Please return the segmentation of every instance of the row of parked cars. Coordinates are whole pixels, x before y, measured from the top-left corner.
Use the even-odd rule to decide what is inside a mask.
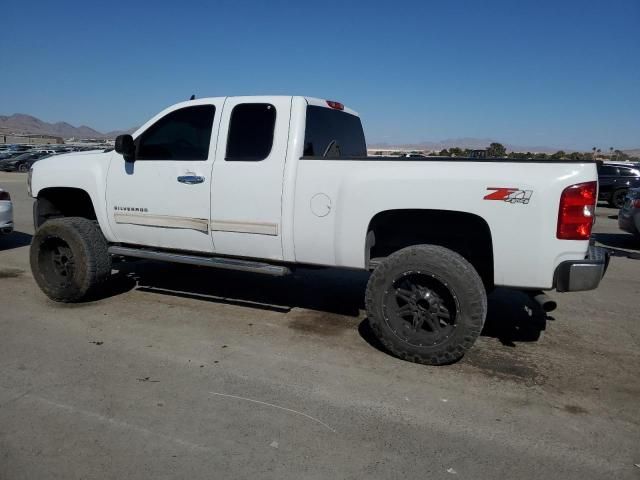
[[[618,220],[619,228],[640,238],[640,163],[630,163],[598,162],[599,200],[607,202],[611,207],[619,209]]]
[[[611,207],[621,209],[624,205],[629,189],[640,187],[640,163],[624,162],[618,163],[597,161],[599,188],[599,200],[607,202]]]
[[[0,147],[0,171],[10,171],[27,172],[35,162],[48,157],[59,154],[87,150],[94,150],[101,147],[91,146],[52,146],[48,145],[44,146],[16,145],[4,145]]]

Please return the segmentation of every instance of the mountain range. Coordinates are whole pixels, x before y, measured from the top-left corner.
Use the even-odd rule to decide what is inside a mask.
[[[121,134],[134,132],[137,127],[124,131],[114,131],[103,133],[84,125],[76,127],[66,122],[49,123],[27,114],[18,113],[8,116],[0,115],[0,133],[50,135],[65,138],[88,139],[111,139]]]
[[[134,132],[137,127],[126,130],[117,130],[104,133],[84,125],[76,127],[66,122],[49,123],[27,114],[17,113],[9,116],[0,115],[0,133],[49,135],[58,136],[66,139],[70,138],[83,139],[112,139],[121,134],[129,134]],[[489,138],[479,138],[463,137],[447,139],[440,141],[425,141],[409,144],[395,144],[375,142],[368,145],[368,149],[392,150],[396,149],[403,150],[441,150],[445,148],[456,147],[474,149],[484,149],[497,140]],[[561,149],[559,148],[544,146],[525,146],[502,143],[509,151],[547,153],[553,153]],[[640,149],[634,149],[624,151],[631,155],[640,155]],[[564,151],[574,151],[575,149],[565,148]]]

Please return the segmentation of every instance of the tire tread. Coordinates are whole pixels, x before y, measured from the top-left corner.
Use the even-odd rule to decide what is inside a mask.
[[[452,363],[460,359],[475,342],[483,327],[487,310],[487,298],[483,282],[474,267],[463,257],[457,253],[444,247],[433,245],[415,245],[395,252],[382,262],[373,272],[367,285],[365,300],[370,325],[374,333],[384,346],[394,355],[402,359],[416,363],[431,365],[440,365]],[[459,296],[465,296],[470,299],[470,311],[464,323],[458,326],[464,328],[464,332],[456,344],[445,344],[441,350],[436,352],[421,352],[419,347],[414,347],[401,341],[394,335],[385,331],[386,327],[383,319],[378,318],[376,301],[381,294],[378,290],[386,282],[391,270],[401,264],[412,265],[419,261],[428,260],[432,262],[435,260],[463,277],[464,291],[457,292]]]

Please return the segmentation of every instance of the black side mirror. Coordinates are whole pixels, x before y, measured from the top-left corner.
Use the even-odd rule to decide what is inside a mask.
[[[133,139],[131,135],[126,134],[117,136],[115,140],[115,151],[120,154],[122,154],[126,162],[131,162],[135,161],[135,144]]]

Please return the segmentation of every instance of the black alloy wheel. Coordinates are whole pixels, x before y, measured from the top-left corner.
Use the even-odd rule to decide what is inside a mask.
[[[401,274],[394,281],[390,289],[386,292],[383,309],[385,323],[400,340],[416,347],[429,346],[436,346],[446,341],[456,328],[456,321],[459,311],[459,303],[455,293],[445,281],[430,273],[419,271],[409,271]]]
[[[58,283],[61,287],[67,286],[72,281],[75,270],[75,260],[73,252],[70,247],[63,239],[56,237],[48,237],[41,245],[38,254],[38,265],[41,272],[52,282]]]

